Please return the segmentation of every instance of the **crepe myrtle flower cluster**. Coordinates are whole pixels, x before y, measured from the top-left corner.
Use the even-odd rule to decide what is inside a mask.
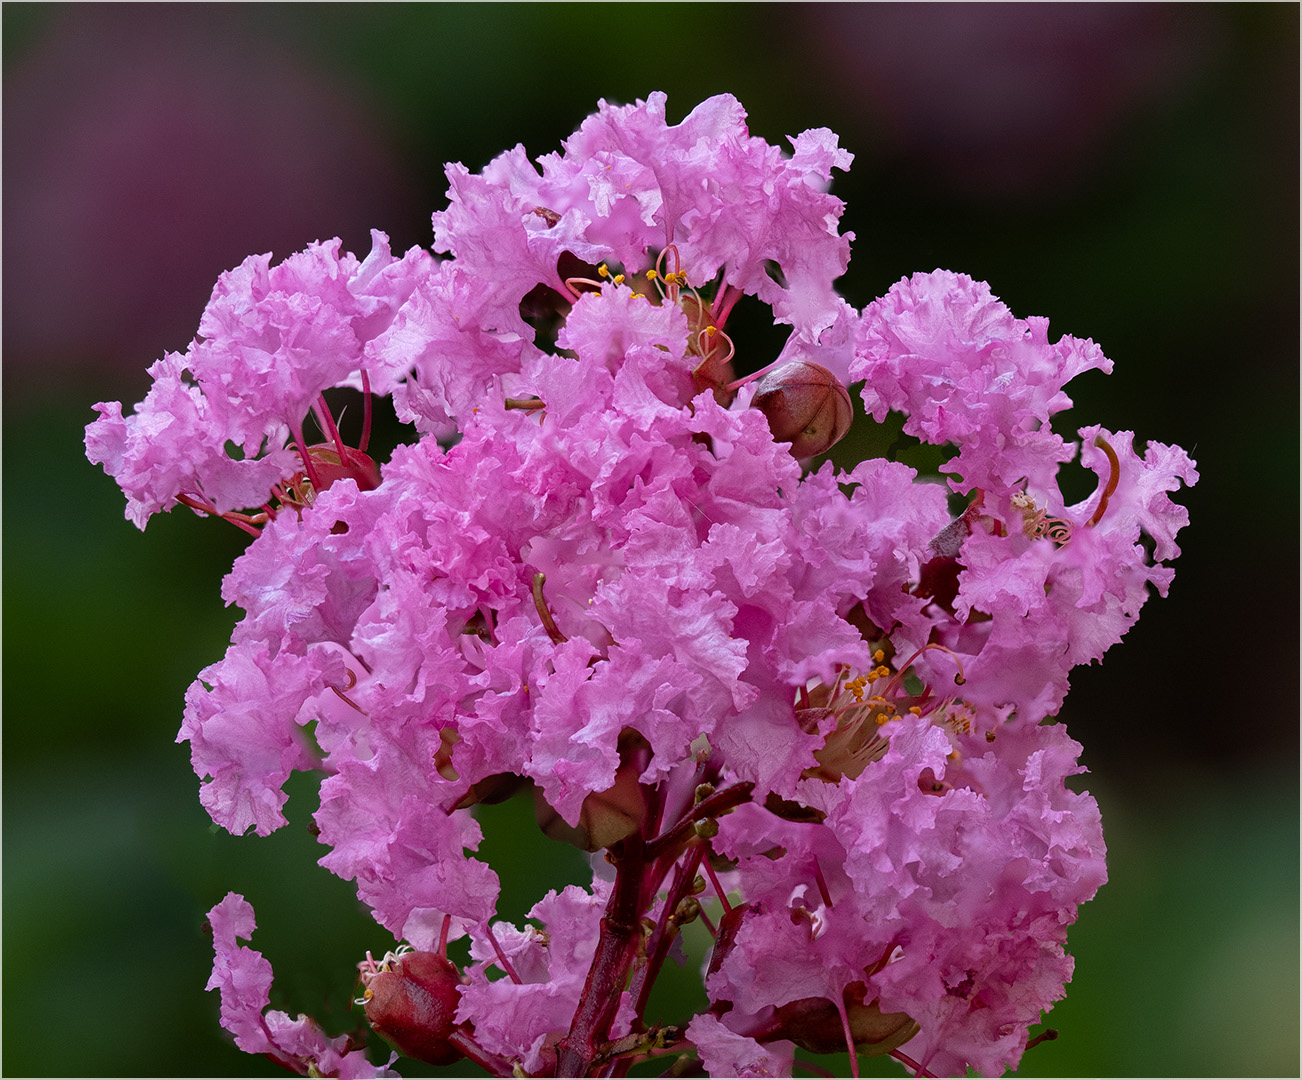
[[[320,864],[349,881],[399,947],[358,964],[365,1020],[401,1054],[440,1065],[468,1059],[496,1075],[618,1076],[646,1057],[669,1055],[674,1074],[788,1075],[796,1052],[894,1056],[917,1075],[994,1074],[1018,1063],[1034,1025],[1072,976],[1065,931],[1107,876],[1096,800],[1067,786],[1081,748],[1054,722],[1073,666],[1097,660],[1134,624],[1151,586],[1165,594],[1186,512],[1167,495],[1197,477],[1184,451],[1092,425],[1078,432],[1080,460],[1099,480],[1085,501],[1065,506],[1056,475],[1079,449],[1050,428],[1072,376],[1112,365],[1090,340],[1049,340],[1045,318],[1017,319],[984,284],[948,271],[915,274],[857,313],[832,288],[850,258],[829,178],[852,159],[826,128],[799,134],[788,155],[748,133],[739,102],[723,94],[669,126],[662,93],[631,106],[602,105],[562,147],[533,164],[519,145],[476,174],[451,164],[448,208],[433,215],[434,248],[393,256],[380,232],[363,260],[326,241],[277,263],[258,255],[220,277],[192,345],[153,364],[153,388],[131,416],[112,402],[87,429],[88,456],[120,482],[134,524],[179,505],[226,519],[254,536],[222,585],[223,599],[244,609],[228,651],[189,688],[182,728],[211,818],[235,834],[279,829],[291,771],[320,773]],[[395,1075],[368,1057],[358,1033],[330,1037],[312,1020],[269,1009],[270,964],[245,944],[255,927],[251,904],[231,893],[210,911],[222,1021],[240,1047],[306,1075]],[[544,836],[591,851],[592,879],[540,898],[522,927],[494,919],[499,878],[475,853],[483,837],[475,806],[530,787]],[[851,424],[850,384],[859,384],[868,415],[903,414],[905,433],[956,449],[943,485],[890,460],[810,466]],[[649,990],[693,920],[714,940],[701,963],[708,1008],[692,1017],[647,1017]],[[777,358],[736,357],[728,317],[741,304],[766,307],[790,334]],[[418,435],[381,466],[365,453],[372,395],[386,395]],[[322,392],[340,386],[364,392],[365,417],[356,446],[345,440]],[[447,947],[468,935],[470,960],[458,967]]]

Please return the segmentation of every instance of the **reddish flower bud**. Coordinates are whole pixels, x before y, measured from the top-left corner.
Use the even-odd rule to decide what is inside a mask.
[[[324,490],[337,480],[350,477],[355,480],[360,491],[374,490],[381,482],[380,471],[374,460],[360,450],[345,446],[346,456],[342,461],[337,447],[329,445],[316,445],[308,449],[319,483],[320,490]]]
[[[459,975],[454,965],[437,952],[414,952],[389,955],[376,970],[368,970],[364,964],[361,977],[365,992],[365,1011],[372,1028],[405,1056],[435,1065],[450,1065],[464,1055],[447,1041],[454,1031],[454,1018],[459,998]]]
[[[775,440],[791,442],[791,453],[799,459],[826,452],[847,433],[854,415],[849,392],[831,372],[819,365],[804,361],[795,361],[783,365],[759,379],[752,404],[765,414]]]

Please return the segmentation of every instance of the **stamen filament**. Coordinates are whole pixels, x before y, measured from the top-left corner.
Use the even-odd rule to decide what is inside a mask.
[[[256,538],[260,535],[260,529],[255,527],[272,518],[275,514],[251,516],[235,512],[219,513],[212,503],[186,494],[178,494],[176,498],[178,502],[198,512],[224,519]]]
[[[535,606],[546,629],[552,641],[557,644],[566,642],[568,638],[560,631],[546,603],[543,593],[543,586],[546,579],[544,573],[536,572],[533,579],[532,594]]]
[[[814,859],[814,874],[820,893],[822,901],[826,907],[831,908],[833,905],[829,890],[817,858]]]
[[[505,955],[496,939],[488,922],[484,922],[483,930],[491,944],[501,968],[511,980],[518,985],[522,984],[522,981]]]
[[[662,250],[657,258],[655,269],[658,275],[664,280],[667,287],[667,297],[671,303],[677,303],[681,285],[685,284],[685,276],[681,271],[678,250],[675,244],[669,244]],[[667,273],[662,269],[663,260],[672,251],[674,267],[673,271]]]
[[[925,651],[935,649],[949,654],[954,660],[959,669],[955,679],[956,685],[963,685],[966,681],[963,673],[961,661],[954,651],[944,646],[934,643],[930,643],[919,648],[898,671],[881,695],[885,698],[889,698],[894,694],[906,673],[911,668],[918,657]]]
[[[339,455],[341,464],[346,466],[348,462],[347,449],[343,442],[333,417],[330,412],[323,393],[318,398],[318,403],[313,404],[313,411],[321,424],[323,432],[334,444]]]
[[[1109,460],[1110,466],[1110,476],[1108,482],[1103,491],[1099,505],[1086,526],[1094,526],[1101,520],[1107,508],[1109,500],[1119,484],[1120,474],[1120,463],[1117,455],[1111,446],[1100,434],[1094,441],[1094,445],[1103,450]]]
[[[716,326],[709,326],[697,333],[697,347],[699,355],[705,357],[711,348],[717,348],[717,343],[709,339],[719,339],[726,344],[727,352],[725,356],[715,362],[720,366],[727,364],[735,354],[735,348],[730,337]],[[706,339],[708,344],[701,339]]]
[[[744,295],[744,291],[734,286],[726,286],[721,297],[717,297],[714,312],[714,322],[717,327],[722,328],[735,304]]]
[[[349,679],[348,685],[341,689],[331,683],[329,688],[334,692],[337,697],[362,715],[369,716],[369,714],[347,696],[347,691],[351,691],[356,685],[357,681],[355,672],[351,668],[346,668]]]
[[[565,286],[570,292],[576,300],[584,294],[574,287],[576,284],[580,284],[592,286],[595,290],[600,291],[601,287],[601,283],[585,277],[571,277],[564,280]]]
[[[291,430],[300,458],[303,462],[306,473],[314,491],[320,491],[322,486],[312,458],[307,449],[307,445],[303,435],[302,424],[300,420],[291,426]]]
[[[850,1061],[851,1074],[856,1080],[860,1076],[856,1048],[844,1000],[844,991],[836,997],[835,1004],[840,1017]]]
[[[913,1071],[914,1077],[921,1077],[934,1078],[936,1075],[927,1070],[924,1066],[901,1051],[897,1049],[890,1052],[890,1056],[903,1064],[907,1068]]]
[[[704,859],[701,864],[705,871],[722,905],[725,915],[731,911],[732,907],[727,898],[725,890],[722,887],[708,859]]]
[[[785,360],[778,358],[756,371],[740,378],[729,384],[724,388],[730,392],[734,392],[741,387],[751,382],[759,379],[786,362]]]
[[[372,424],[372,404],[369,377],[366,370],[362,369],[360,373],[361,377],[363,398],[363,427],[357,448],[359,452],[365,453],[369,440]]]

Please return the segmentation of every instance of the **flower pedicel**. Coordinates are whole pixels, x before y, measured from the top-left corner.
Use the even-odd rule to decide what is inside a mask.
[[[1097,804],[1066,786],[1081,748],[1054,722],[1073,666],[1099,659],[1134,622],[1151,586],[1165,594],[1186,513],[1167,494],[1197,478],[1184,451],[1094,426],[1079,432],[1081,461],[1100,478],[1089,499],[1065,506],[1055,478],[1078,448],[1050,428],[1073,375],[1111,365],[1092,341],[1048,339],[1046,319],[1016,319],[983,283],[943,270],[908,277],[858,314],[832,288],[850,258],[830,175],[852,160],[825,128],[795,137],[790,156],[748,134],[739,102],[719,95],[671,127],[656,93],[633,106],[602,105],[563,146],[534,165],[518,146],[476,173],[449,165],[449,206],[434,215],[434,248],[393,256],[380,232],[363,260],[322,242],[277,264],[259,255],[221,276],[192,345],[152,366],[153,388],[131,416],[109,403],[87,430],[88,455],[119,481],[136,525],[179,504],[230,520],[254,537],[223,583],[222,597],[245,610],[228,651],[189,688],[182,730],[212,819],[234,833],[279,829],[290,771],[319,772],[321,865],[347,879],[401,948],[360,965],[364,1017],[403,1054],[440,1065],[466,1058],[499,1075],[619,1075],[648,1055],[719,1075],[788,1075],[795,1051],[891,1055],[922,1075],[995,1074],[1018,1063],[1034,1025],[1072,976],[1065,931],[1107,876]],[[249,947],[253,908],[233,893],[210,911],[223,1022],[241,1047],[306,1075],[391,1075],[357,1041],[269,1008],[270,965]],[[498,876],[475,855],[482,837],[474,806],[527,785],[547,836],[592,851],[593,879],[541,897],[521,927],[495,920]],[[903,413],[906,433],[955,448],[945,487],[887,459],[808,468],[850,425],[849,384],[860,383],[869,414]],[[665,1026],[645,1015],[651,985],[692,920],[715,939],[701,971],[709,1008]],[[738,304],[766,308],[790,335],[771,365],[738,379],[728,319]],[[379,466],[366,454],[371,396],[387,394],[417,435]],[[364,393],[362,433],[347,440],[321,395],[336,386]],[[464,969],[448,959],[448,943],[470,938]],[[957,519],[946,504],[950,491],[968,497]]]

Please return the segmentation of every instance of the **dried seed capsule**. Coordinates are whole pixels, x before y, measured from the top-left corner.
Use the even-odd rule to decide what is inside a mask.
[[[827,451],[847,433],[853,416],[853,410],[848,391],[832,373],[822,366],[805,361],[792,361],[760,378],[752,404],[765,414],[775,440],[791,442],[791,453],[798,458],[807,458]]]

